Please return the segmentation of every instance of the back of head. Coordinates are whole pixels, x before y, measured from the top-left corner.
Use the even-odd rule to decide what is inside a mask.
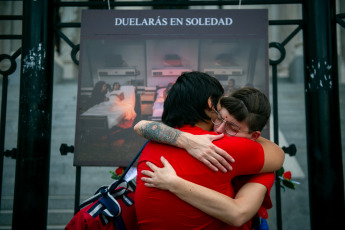
[[[162,116],[162,121],[169,126],[174,127],[180,127],[184,125],[190,125],[194,126],[197,122],[211,120],[206,114],[204,110],[208,108],[208,98],[211,97],[213,105],[216,106],[220,97],[221,97],[224,92],[223,88],[217,79],[205,73],[195,71],[183,73],[176,81],[171,88],[167,97],[164,103],[164,110]]]
[[[231,96],[243,102],[247,108],[248,114],[245,120],[251,132],[252,131],[262,131],[268,120],[270,116],[271,110],[270,104],[268,99],[264,93],[257,89],[252,87],[244,87],[237,90],[231,94]]]

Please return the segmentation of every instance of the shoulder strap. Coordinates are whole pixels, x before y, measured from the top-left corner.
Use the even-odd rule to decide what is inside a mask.
[[[142,148],[132,161],[128,166],[124,172],[119,179],[114,182],[110,187],[110,191],[112,191],[117,188],[117,186],[123,182],[126,175],[130,169],[139,157],[141,154],[141,153],[145,147],[146,145],[149,141],[149,139],[143,146]]]
[[[120,184],[124,181],[125,176],[129,170],[133,165],[135,162],[139,157],[142,151],[146,145],[149,141],[147,141],[143,146],[142,148],[129,165],[123,174],[118,180],[114,181],[111,185],[107,186],[103,186],[98,189],[95,195],[82,202],[79,207],[79,209],[81,209],[94,202],[97,201],[88,211],[88,212],[91,216],[95,217],[101,214],[107,217],[113,218],[118,216],[121,215],[121,208],[117,201],[116,200],[111,194],[118,186]]]

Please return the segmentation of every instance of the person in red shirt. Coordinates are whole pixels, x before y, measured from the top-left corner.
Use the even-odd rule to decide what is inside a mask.
[[[258,212],[256,216],[266,219],[268,216],[266,209],[272,208],[272,205],[269,194],[275,179],[274,173],[262,174],[236,177],[232,182],[234,186],[236,195],[235,200],[241,208],[234,209],[232,205],[233,201],[229,199],[221,201],[220,206],[227,203],[224,201],[230,201],[229,210],[222,212],[223,216],[222,219],[229,224],[235,223],[236,219],[240,226],[247,218],[253,217],[254,213]],[[266,124],[270,114],[270,105],[266,96],[257,89],[249,87],[245,87],[233,93],[233,97],[244,102],[240,105],[245,105],[249,112],[244,124],[233,118],[226,123],[219,113],[215,112],[219,116],[213,117],[214,130],[221,133],[225,133],[231,136],[235,135],[255,140],[260,136],[262,130]],[[238,117],[237,113],[240,108],[235,105],[232,98],[225,97],[221,100],[221,104],[229,113]],[[165,180],[169,175],[160,174],[152,181],[148,185],[164,189],[168,189],[169,185]],[[173,132],[179,132],[162,125],[158,125],[155,129],[156,133],[160,131],[164,133]],[[138,123],[136,127],[137,131],[141,130],[145,135],[151,131],[144,129],[145,125]],[[250,219],[249,221],[242,225],[240,229],[244,230],[253,227]],[[199,141],[199,144],[193,144],[194,148],[203,145],[206,141]],[[205,212],[212,215],[213,213],[206,210]],[[187,149],[188,145],[184,146],[178,146]],[[204,157],[199,157],[199,160],[204,160]],[[228,113],[223,115],[228,118]],[[202,195],[207,194],[206,190]],[[238,212],[238,216],[233,214]],[[186,190],[189,188],[180,188]],[[199,140],[195,139],[190,142]],[[247,201],[246,198],[252,199]],[[162,172],[154,172],[157,174]],[[232,214],[230,217],[228,213]],[[175,173],[173,171],[169,173]],[[207,195],[205,199],[207,200]]]
[[[284,153],[279,154],[275,153],[281,149],[277,146],[272,146],[266,139],[262,142],[265,152],[257,142],[243,138],[227,136],[214,142],[216,146],[223,149],[237,160],[231,171],[223,172],[210,171],[207,166],[194,158],[182,149],[160,144],[156,142],[149,142],[144,149],[138,163],[138,178],[142,177],[141,171],[149,169],[146,162],[151,162],[162,168],[161,158],[162,154],[174,168],[181,179],[192,182],[199,186],[206,187],[227,197],[234,197],[234,191],[230,181],[237,175],[253,174],[278,170],[281,166],[284,158]],[[171,89],[165,102],[162,120],[167,125],[192,134],[215,134],[210,132],[213,125],[210,118],[216,111],[216,106],[220,97],[223,93],[223,89],[217,80],[204,73],[197,72],[183,73]],[[139,229],[232,229],[229,225],[204,213],[202,209],[194,204],[190,205],[171,193],[167,191],[146,187],[141,179],[137,179],[137,186],[135,196],[136,212],[138,219]],[[174,139],[179,136],[170,136],[162,138]],[[266,151],[267,145],[269,150],[275,147],[275,151]],[[214,209],[221,209],[219,206]],[[191,191],[195,188],[190,187]]]

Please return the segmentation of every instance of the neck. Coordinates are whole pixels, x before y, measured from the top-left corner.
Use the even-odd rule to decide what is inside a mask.
[[[194,125],[204,130],[208,131],[212,131],[212,129],[213,125],[211,121],[206,122],[202,121],[199,122]]]

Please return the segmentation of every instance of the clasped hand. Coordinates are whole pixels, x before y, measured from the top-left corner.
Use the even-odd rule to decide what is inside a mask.
[[[153,171],[147,170],[142,170],[141,173],[148,177],[141,177],[141,180],[145,182],[144,185],[148,187],[152,187],[157,188],[164,190],[170,190],[175,184],[178,179],[178,177],[174,169],[168,161],[162,156],[161,157],[161,161],[163,165],[163,168],[160,168],[150,162],[146,162],[147,166]]]

